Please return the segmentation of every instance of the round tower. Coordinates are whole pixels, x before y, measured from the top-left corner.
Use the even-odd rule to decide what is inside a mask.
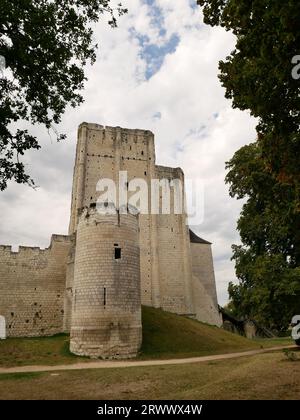
[[[74,267],[74,282],[70,339],[70,350],[73,354],[104,358],[128,358],[136,356],[141,344],[142,336],[141,313],[140,256],[138,234],[138,216],[131,214],[121,214],[117,212],[113,214],[106,214],[106,210],[101,213],[96,207],[83,210],[79,220],[76,236],[76,247]]]

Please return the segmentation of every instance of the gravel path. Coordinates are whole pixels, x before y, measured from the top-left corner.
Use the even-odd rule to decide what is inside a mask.
[[[216,355],[204,356],[178,359],[156,360],[139,360],[141,361],[133,360],[95,361],[81,363],[58,365],[51,366],[43,365],[34,365],[5,368],[0,368],[0,374],[15,373],[43,372],[52,371],[78,370],[87,369],[123,368],[128,367],[152,366],[165,365],[175,365],[213,361],[237,358],[256,355],[285,349],[296,349],[298,346],[291,345],[289,346],[279,346],[275,347],[249,351]]]

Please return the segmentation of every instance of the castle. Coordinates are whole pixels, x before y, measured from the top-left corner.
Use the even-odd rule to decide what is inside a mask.
[[[122,211],[119,203],[114,204],[111,212],[111,202],[101,207],[96,204],[99,198],[98,181],[109,178],[120,189],[120,174],[126,172],[128,181],[143,180],[150,190],[151,180],[156,179],[172,184],[172,180],[181,180],[184,186],[184,175],[181,169],[155,165],[154,135],[150,131],[109,127],[96,124],[82,123],[79,127],[73,181],[69,235],[52,235],[49,249],[20,246],[18,252],[12,252],[11,246],[0,245],[0,316],[4,317],[7,337],[45,336],[63,332],[70,332],[70,349],[75,354],[99,357],[135,357],[140,347],[142,338],[141,305],[146,305],[194,318],[207,323],[220,326],[221,320],[218,307],[212,256],[210,243],[200,238],[187,227],[185,212],[155,213]],[[159,204],[161,208],[163,197],[159,192]],[[174,211],[175,199],[171,198],[171,206]],[[126,183],[129,195],[134,195]]]

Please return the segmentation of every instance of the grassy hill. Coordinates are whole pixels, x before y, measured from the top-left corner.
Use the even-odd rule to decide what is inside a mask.
[[[142,315],[143,319],[143,343],[139,359],[155,359],[177,358],[244,351],[277,344],[290,344],[289,340],[285,339],[277,340],[261,340],[253,341],[212,326],[190,319],[149,307],[143,307]],[[52,337],[32,338],[10,338],[6,340],[0,340],[0,366],[13,366],[35,364],[44,364],[51,365],[81,362],[91,360],[87,358],[78,357],[69,353],[69,336],[65,334],[60,334]]]
[[[143,342],[141,356],[143,358],[169,358],[176,357],[180,358],[214,354],[218,354],[251,350],[278,343],[284,344],[289,342],[286,340],[249,340],[244,337],[204,323],[157,309],[148,307],[144,307],[142,312],[143,330]]]

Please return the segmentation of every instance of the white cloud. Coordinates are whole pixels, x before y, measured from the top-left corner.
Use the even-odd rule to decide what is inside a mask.
[[[67,111],[60,128],[69,135],[68,141],[58,144],[51,142],[48,135],[41,128],[35,128],[42,140],[42,151],[29,153],[26,158],[33,175],[40,188],[36,192],[26,187],[11,184],[8,190],[1,194],[0,210],[1,214],[0,243],[47,246],[51,233],[66,233],[68,223],[73,163],[75,152],[77,126],[83,121],[134,128],[150,129],[155,133],[157,162],[164,165],[181,166],[188,178],[201,178],[205,186],[205,217],[197,233],[214,243],[213,247],[218,291],[220,303],[225,303],[227,296],[227,283],[234,278],[233,265],[230,261],[231,244],[239,240],[235,228],[241,205],[228,197],[228,188],[224,185],[225,163],[240,146],[253,140],[255,136],[255,123],[247,114],[231,109],[231,103],[224,98],[224,92],[217,77],[219,60],[225,58],[234,47],[234,39],[231,34],[219,28],[211,28],[202,24],[201,8],[191,9],[189,0],[156,0],[156,4],[162,11],[163,23],[155,24],[146,4],[140,0],[125,0],[123,4],[129,8],[129,14],[119,19],[119,28],[111,30],[103,20],[96,28],[95,37],[100,46],[97,63],[86,71],[89,79],[84,92],[85,102],[79,109]],[[132,28],[141,35],[148,36],[149,42],[160,46],[165,45],[174,33],[180,39],[175,52],[165,55],[161,68],[150,79],[146,80],[147,64],[143,56],[142,46],[138,39],[132,35]]]

